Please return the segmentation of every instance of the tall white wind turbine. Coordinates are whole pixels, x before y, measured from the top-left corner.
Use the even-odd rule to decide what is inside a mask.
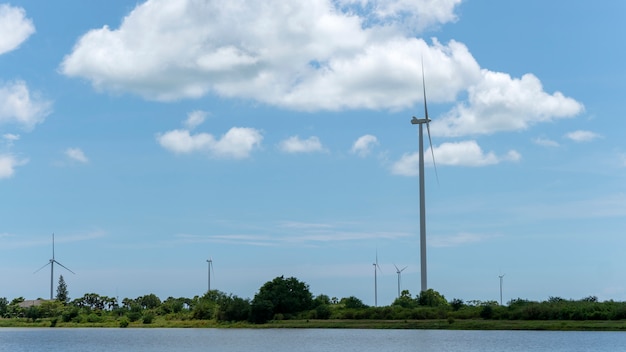
[[[433,149],[429,126],[429,122],[431,121],[428,116],[425,85],[423,62],[422,63],[423,93],[424,95],[424,106],[425,118],[419,119],[413,116],[410,123],[419,125],[419,180],[420,202],[420,253],[421,275],[421,292],[428,290],[427,279],[426,241],[425,198],[424,165],[423,134],[423,124],[426,124],[429,142],[436,174],[437,175]]]
[[[55,259],[54,240],[54,232],[52,235],[52,257],[47,264],[46,264],[33,273],[37,273],[48,265],[50,265],[51,270],[50,279],[50,300],[53,300],[53,292],[54,270],[54,265],[55,263],[67,270],[73,274],[75,274],[73,271],[63,265]]]
[[[374,264],[373,262],[374,272],[374,283],[375,303],[375,307],[377,307],[377,272],[380,270],[382,274],[382,271],[379,265],[378,266],[378,261],[377,252],[376,255],[376,260]]]
[[[395,269],[396,267],[396,272],[398,276],[398,299],[401,295],[401,275],[402,271],[404,271],[407,267],[406,265],[404,268],[400,269],[394,263]]]

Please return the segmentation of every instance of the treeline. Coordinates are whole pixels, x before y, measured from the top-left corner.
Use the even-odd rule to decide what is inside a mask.
[[[37,305],[25,306],[21,297],[9,301],[5,298],[0,298],[0,316],[7,319],[25,319],[33,322],[48,318],[52,327],[59,322],[78,324],[114,324],[124,328],[134,321],[151,325],[156,318],[167,321],[210,320],[219,323],[246,322],[260,324],[273,320],[306,319],[345,319],[396,320],[444,319],[451,323],[456,319],[531,320],[626,320],[626,302],[600,301],[594,296],[572,301],[552,296],[544,302],[515,299],[502,306],[495,301],[464,301],[458,298],[447,301],[443,295],[431,289],[420,293],[414,297],[406,289],[390,306],[378,307],[367,306],[357,297],[352,296],[339,299],[322,294],[314,297],[306,284],[293,277],[287,278],[282,276],[265,283],[251,300],[215,290],[211,290],[202,296],[161,299],[152,293],[132,299],[126,297],[120,302],[115,298],[89,293],[82,297],[70,300],[67,295],[66,287],[60,285],[63,290],[57,290],[57,299],[43,301]]]

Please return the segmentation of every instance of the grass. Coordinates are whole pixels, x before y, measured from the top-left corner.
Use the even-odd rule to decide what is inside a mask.
[[[220,323],[213,320],[169,320],[157,316],[150,324],[144,324],[141,320],[129,323],[127,328],[262,328],[285,328],[368,329],[437,329],[460,330],[541,330],[564,331],[626,331],[626,321],[622,320],[612,321],[567,321],[555,320],[547,321],[525,320],[499,320],[465,319],[448,320],[442,319],[422,320],[288,320],[274,321],[259,325],[242,322],[232,323]],[[81,323],[57,321],[55,326],[66,328],[78,327],[111,328],[119,328],[121,319],[108,318],[98,322],[85,322]],[[0,327],[49,327],[53,324],[51,319],[42,319],[32,322],[25,319],[0,319]]]

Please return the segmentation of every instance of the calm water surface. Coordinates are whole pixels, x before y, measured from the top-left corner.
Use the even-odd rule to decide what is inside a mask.
[[[566,351],[570,352],[585,351],[626,351],[626,332],[565,332],[511,331],[460,331],[438,330],[370,330],[348,329],[144,329],[103,329],[93,328],[85,329],[41,328],[0,328],[0,351],[23,352],[126,351],[140,352],[147,351],[196,351],[243,352],[270,351],[275,352],[312,351],[348,352],[415,351],[462,351],[466,352],[481,351],[533,352],[538,351]]]

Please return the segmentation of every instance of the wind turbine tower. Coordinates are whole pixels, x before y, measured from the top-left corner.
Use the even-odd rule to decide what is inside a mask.
[[[213,271],[213,263],[212,258],[209,259],[205,261],[208,263],[208,291],[206,292],[210,292],[211,290],[211,271]]]
[[[429,122],[431,121],[428,116],[426,97],[425,82],[423,64],[422,62],[423,93],[424,91],[424,104],[425,118],[419,119],[413,116],[410,122],[414,125],[419,125],[419,180],[420,202],[420,253],[421,275],[421,292],[428,290],[427,279],[426,241],[425,203],[424,162],[423,137],[423,125],[426,124],[431,152],[433,159],[433,165],[435,161],[429,126]],[[435,166],[435,173],[436,171],[436,164]]]
[[[380,270],[381,270],[378,264],[378,260],[377,255],[376,253],[376,260],[374,264],[373,262],[374,272],[374,282],[375,300],[375,307],[377,307],[377,271]]]
[[[503,277],[506,275],[504,274],[500,275],[499,274],[500,288],[500,304],[502,307],[502,291],[503,281]]]
[[[401,275],[402,271],[404,271],[407,267],[406,265],[404,268],[400,269],[394,264],[395,268],[396,268],[396,272],[398,276],[398,299],[401,295]]]
[[[55,263],[62,267],[63,268],[69,271],[70,273],[75,274],[73,271],[63,265],[55,259],[54,240],[54,232],[52,235],[52,257],[47,264],[46,264],[33,273],[37,273],[48,265],[50,265],[51,270],[50,279],[50,300],[53,300],[53,291],[54,271],[54,265]]]

